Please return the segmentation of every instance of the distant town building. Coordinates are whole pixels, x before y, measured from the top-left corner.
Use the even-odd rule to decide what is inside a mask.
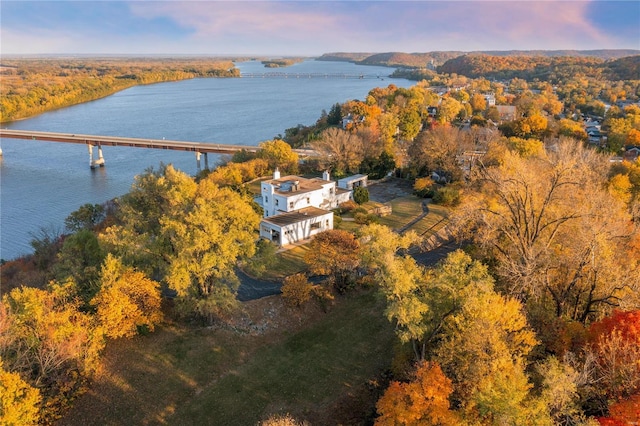
[[[496,107],[501,121],[511,121],[515,120],[516,116],[516,107],[511,105],[497,105]]]
[[[496,104],[496,102],[495,95],[492,93],[488,94],[485,94],[483,95],[486,102],[486,106],[489,107],[497,105]]]

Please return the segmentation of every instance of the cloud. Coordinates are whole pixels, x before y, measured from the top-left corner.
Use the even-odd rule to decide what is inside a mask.
[[[187,1],[179,0],[151,1],[18,1],[6,0],[1,2],[3,18],[1,30],[3,53],[114,53],[261,54],[312,55],[337,51],[383,52],[388,51],[419,52],[438,50],[463,50],[638,48],[637,20],[640,9],[635,2],[573,1],[540,0],[536,1],[274,1]]]
[[[147,19],[170,18],[181,26],[193,32],[192,37],[197,38],[223,37],[228,38],[241,36],[245,38],[264,37],[290,38],[297,34],[301,38],[309,38],[333,31],[338,32],[342,29],[340,16],[333,15],[323,7],[314,7],[310,11],[308,5],[313,7],[314,3],[243,1],[238,2],[204,1],[189,2],[134,2],[130,4],[131,11],[137,16]]]

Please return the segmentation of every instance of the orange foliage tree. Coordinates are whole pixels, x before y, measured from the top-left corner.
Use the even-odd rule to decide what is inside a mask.
[[[353,280],[355,272],[360,262],[359,257],[360,244],[353,234],[343,230],[329,230],[315,235],[309,245],[309,249],[305,256],[305,261],[309,265],[311,273],[322,275],[329,275],[331,280],[338,291],[345,291]]]
[[[452,381],[446,377],[437,363],[424,362],[419,365],[412,380],[408,383],[392,382],[376,405],[377,410],[380,415],[376,420],[375,424],[380,426],[393,425],[451,425],[458,424],[457,417],[451,410],[448,398],[452,391]]]
[[[598,380],[602,387],[603,391],[608,398],[616,401],[638,393],[640,389],[640,310],[632,311],[620,311],[616,310],[612,315],[592,324],[590,328],[590,335],[593,342],[591,346],[596,356]]]

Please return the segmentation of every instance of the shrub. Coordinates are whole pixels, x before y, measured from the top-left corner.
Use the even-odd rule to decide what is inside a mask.
[[[415,193],[418,197],[427,198],[432,198],[435,192],[434,189],[435,182],[429,177],[417,178],[415,182],[413,188]]]
[[[359,207],[358,206],[352,199],[340,204],[340,213],[343,214],[354,210]]]
[[[298,307],[310,300],[313,287],[313,285],[309,283],[305,275],[300,273],[298,274],[292,275],[285,278],[282,287],[282,295],[285,301],[288,305]]]
[[[440,205],[447,206],[455,206],[459,204],[461,195],[459,189],[449,186],[437,189],[433,197],[433,202]]]
[[[358,187],[353,191],[353,195],[354,201],[358,204],[363,204],[369,201],[369,192],[367,188],[363,187]]]

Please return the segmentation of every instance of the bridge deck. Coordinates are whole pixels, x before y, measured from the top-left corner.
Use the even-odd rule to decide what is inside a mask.
[[[317,79],[317,78],[328,79],[368,79],[381,78],[381,75],[365,74],[330,73],[297,73],[273,71],[272,72],[254,73],[242,73],[240,77],[243,78],[275,78],[308,79],[312,78]]]
[[[244,150],[251,152],[255,152],[261,149],[257,146],[237,145],[185,141],[149,139],[93,135],[47,132],[24,130],[0,129],[0,138],[21,139],[80,144],[96,146],[107,146],[130,147],[186,151],[190,151],[202,153],[232,154],[239,151]],[[293,150],[300,155],[307,155],[311,152],[307,150]]]

